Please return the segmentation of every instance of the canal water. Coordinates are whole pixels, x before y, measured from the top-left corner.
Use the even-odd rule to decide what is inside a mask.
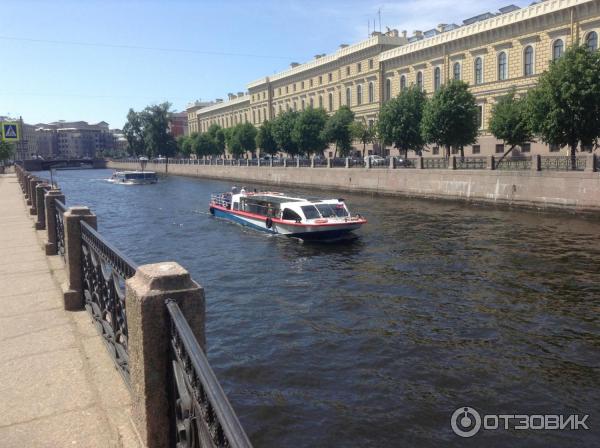
[[[106,183],[110,170],[58,171],[58,180],[70,205],[88,205],[97,213],[100,232],[139,264],[173,259],[188,269],[206,291],[208,357],[255,447],[435,447],[442,446],[535,447],[598,446],[600,435],[600,222],[571,215],[509,210],[454,203],[344,194],[351,210],[369,218],[356,241],[342,245],[305,244],[283,237],[273,237],[213,218],[207,212],[210,192],[229,190],[232,183],[170,176],[154,186],[123,186]],[[454,410],[468,405],[482,414],[588,414],[589,431],[547,431],[485,430],[468,440],[454,434],[449,421]],[[323,192],[291,189],[295,192],[321,196]],[[340,192],[324,194],[338,198]]]

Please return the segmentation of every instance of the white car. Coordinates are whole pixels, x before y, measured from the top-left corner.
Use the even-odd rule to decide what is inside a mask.
[[[369,155],[365,157],[365,165],[370,160],[371,167],[372,166],[379,166],[384,165],[387,163],[386,159],[378,155]]]

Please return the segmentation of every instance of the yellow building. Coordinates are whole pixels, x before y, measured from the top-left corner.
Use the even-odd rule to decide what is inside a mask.
[[[484,155],[504,152],[504,145],[487,132],[491,109],[496,100],[514,87],[518,93],[523,93],[536,84],[539,75],[574,42],[584,42],[592,48],[597,48],[600,29],[600,0],[546,0],[522,9],[512,5],[494,13],[487,13],[465,20],[461,26],[444,24],[425,32],[416,31],[412,36],[392,30],[384,34],[375,32],[369,39],[352,45],[341,45],[335,53],[316,55],[314,59],[303,64],[292,63],[290,68],[274,75],[251,82],[245,95],[229,95],[229,99],[194,112],[202,133],[213,123],[226,127],[248,121],[258,126],[267,119],[272,119],[286,110],[302,110],[308,107],[321,107],[331,114],[344,105],[349,105],[359,119],[371,124],[375,122],[379,110],[386,100],[399,94],[402,88],[415,83],[431,95],[449,79],[461,79],[470,85],[480,109],[480,137],[478,143],[466,149],[466,154]],[[522,152],[544,153],[561,150],[536,143],[518,149]],[[434,155],[443,152],[436,148],[429,148]]]

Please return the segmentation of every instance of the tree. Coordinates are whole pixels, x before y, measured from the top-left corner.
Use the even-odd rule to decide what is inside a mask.
[[[188,158],[193,151],[193,139],[197,138],[197,133],[193,133],[188,136],[179,136],[177,139],[177,143],[178,151]]]
[[[257,130],[255,126],[250,123],[239,123],[235,128],[235,136],[239,144],[241,151],[235,155],[239,156],[246,152],[250,152],[254,154],[256,150],[256,144]]]
[[[358,121],[354,121],[351,126],[351,130],[352,136],[355,140],[359,140],[363,145],[362,155],[364,158],[366,151],[366,145],[375,141],[376,135],[375,127],[366,125],[362,119]]]
[[[298,112],[289,110],[285,112],[274,119],[272,123],[272,132],[274,140],[281,151],[283,151],[292,156],[299,155],[299,150],[296,141],[292,136],[295,125],[299,115]]]
[[[130,155],[138,156],[144,154],[145,152],[141,118],[139,113],[135,112],[132,108],[130,108],[127,115],[127,121],[123,128],[123,132],[128,143],[128,151]]]
[[[576,166],[576,152],[579,145],[585,146],[593,144],[600,135],[600,55],[596,52],[589,51],[585,46],[577,46],[567,50],[557,61],[553,62],[548,70],[540,76],[537,86],[528,93],[527,110],[530,119],[531,127],[535,135],[539,135],[544,142],[560,146],[569,146],[572,166]]]
[[[468,89],[468,85],[464,82],[459,80],[453,80],[440,88],[424,106],[421,127],[424,141],[428,143],[434,143],[445,148],[447,159],[450,154],[450,147],[460,148],[461,156],[464,156],[464,146],[475,143],[478,135],[478,114],[474,96]]]
[[[348,106],[342,106],[332,115],[327,120],[323,133],[324,138],[326,142],[335,144],[335,151],[334,156],[337,157],[338,149],[343,157],[347,155],[352,147],[352,127],[355,115]]]
[[[147,157],[155,157],[160,154],[168,157],[175,155],[177,148],[176,142],[169,130],[170,107],[170,103],[166,102],[161,104],[148,106],[142,111],[141,116],[144,143]]]
[[[0,140],[0,162],[4,162],[5,161],[13,158],[14,156],[15,150],[14,145],[6,141],[2,140]]]
[[[265,120],[260,127],[256,136],[256,143],[257,147],[261,150],[261,154],[263,153],[271,155],[275,155],[279,149],[273,135],[273,124],[270,120]]]
[[[197,135],[195,139],[192,142],[192,148],[195,154],[199,157],[207,156],[215,154],[217,150],[215,147],[215,143],[208,133],[203,133]]]
[[[298,118],[294,124],[292,132],[292,138],[296,143],[299,152],[309,156],[314,153],[321,153],[328,145],[323,133],[327,119],[327,114],[323,109],[310,107],[299,114]]]
[[[213,140],[214,144],[213,150],[214,152],[210,155],[220,155],[224,154],[226,145],[225,134],[222,128],[218,124],[213,124],[208,128],[207,133],[209,137]]]
[[[384,144],[388,145],[392,145],[404,153],[404,158],[408,157],[408,151],[412,150],[419,155],[425,143],[421,129],[424,109],[427,102],[425,93],[416,86],[411,86],[400,93],[397,97],[390,100],[384,104],[379,115],[378,126],[379,134]]]
[[[527,104],[525,98],[516,98],[514,89],[499,99],[492,109],[492,113],[488,128],[497,139],[505,140],[503,141],[511,147],[499,158],[499,162],[507,156],[517,145],[521,146],[532,141],[533,137],[529,119],[526,108]]]

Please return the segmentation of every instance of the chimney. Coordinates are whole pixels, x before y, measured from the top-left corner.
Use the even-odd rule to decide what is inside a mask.
[[[445,32],[447,25],[448,24],[438,24],[437,29],[440,33],[441,33]]]
[[[388,29],[388,31],[386,33],[387,36],[394,37],[398,37],[399,35],[399,31],[396,29]]]
[[[236,96],[232,93],[228,93],[227,96],[228,94],[228,99],[231,100],[235,98]]]
[[[415,37],[422,38],[423,36],[423,32],[419,30],[415,30],[413,34]]]
[[[339,47],[341,49],[343,49],[349,46],[348,44],[340,44]]]
[[[223,101],[223,99],[222,98],[218,98],[214,101],[217,103],[222,103]]]
[[[244,92],[237,92],[237,96],[240,97],[244,96]]]
[[[382,33],[378,31],[373,31],[371,34],[371,36],[374,36],[372,37],[382,35]]]
[[[294,68],[300,65],[300,64],[296,62],[292,62],[290,65],[291,68]]]
[[[403,30],[402,33],[403,38],[407,38],[407,31],[405,30]]]
[[[318,54],[314,56],[315,59],[319,59],[323,56],[320,54]]]

